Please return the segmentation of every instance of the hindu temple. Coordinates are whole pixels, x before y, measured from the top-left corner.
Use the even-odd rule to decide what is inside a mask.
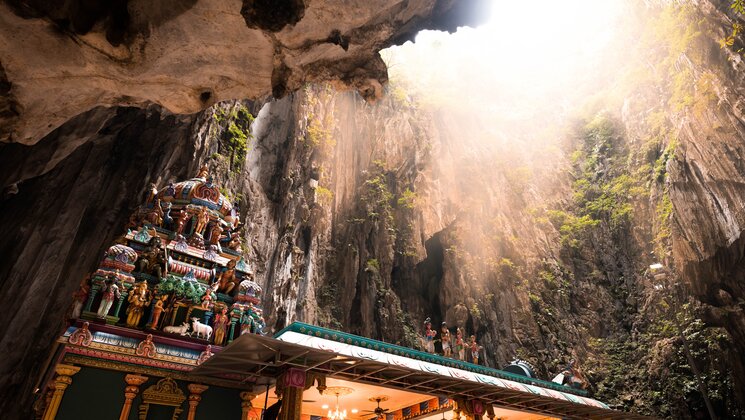
[[[264,333],[261,287],[253,281],[251,265],[244,255],[239,237],[242,224],[236,207],[224,196],[204,165],[194,178],[161,186],[152,185],[144,201],[130,217],[126,231],[104,252],[98,269],[83,279],[73,299],[68,330],[59,338],[42,383],[43,397],[37,400],[36,412],[39,419],[117,418],[122,419],[203,419],[362,420],[459,419],[602,418],[633,418],[627,413],[617,412],[589,397],[583,388],[536,379],[529,363],[517,360],[501,371],[478,364],[479,347],[474,336],[465,339],[459,327],[452,334],[445,324],[436,333],[429,318],[424,322],[421,351],[316,326],[295,322],[270,336]],[[442,355],[435,352],[434,337],[438,336]]]
[[[745,0],[168,0],[0,0],[0,420],[338,420],[745,419]]]

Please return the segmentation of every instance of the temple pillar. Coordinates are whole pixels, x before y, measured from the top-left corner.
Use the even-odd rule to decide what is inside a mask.
[[[230,328],[228,340],[227,339],[228,344],[232,342],[234,338],[235,327],[237,320],[236,318],[231,316]]]
[[[53,420],[56,416],[65,391],[72,382],[72,376],[79,372],[81,368],[75,366],[64,364],[58,364],[55,369],[57,375],[54,380],[54,391],[51,400],[48,405],[44,415],[43,420]]]
[[[306,373],[301,369],[289,368],[282,376],[280,380],[282,392],[282,405],[278,416],[278,420],[299,420],[301,415],[302,405],[302,397],[306,382]]]
[[[147,381],[148,377],[134,374],[127,374],[125,377],[125,381],[127,385],[124,392],[125,397],[125,401],[121,411],[119,419],[122,420],[128,420],[132,402],[139,392],[139,387]]]
[[[241,404],[241,410],[242,408],[241,420],[248,420],[252,408],[252,404],[251,402],[255,396],[255,395],[248,392],[240,392]]]
[[[196,410],[198,405],[201,400],[201,394],[209,388],[208,386],[200,384],[195,384],[193,383],[188,385],[188,387],[190,394],[188,398],[189,410],[187,416],[187,420],[195,420]]]
[[[494,409],[493,405],[489,404],[487,404],[486,407],[486,414],[489,420],[494,420],[496,416],[495,417]]]
[[[119,319],[119,313],[123,304],[127,297],[129,292],[129,289],[125,286],[121,292],[120,291],[120,296],[118,300],[114,309],[112,316],[117,318],[117,323]]]
[[[92,285],[87,302],[85,303],[84,312],[91,312],[92,308],[93,302],[98,293],[100,289],[100,284],[94,281],[93,280]]]

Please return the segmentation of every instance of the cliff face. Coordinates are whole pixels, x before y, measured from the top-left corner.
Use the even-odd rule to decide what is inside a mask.
[[[202,163],[208,163],[228,195],[240,203],[249,260],[264,291],[268,328],[276,330],[297,319],[414,347],[425,316],[476,335],[484,348],[482,363],[500,367],[516,355],[533,363],[540,377],[548,378],[573,357],[579,363],[596,397],[617,407],[665,417],[692,418],[706,413],[698,382],[683,348],[684,339],[719,416],[742,416],[745,338],[743,248],[745,158],[742,72],[732,67],[714,41],[727,21],[726,5],[703,1],[694,8],[668,8],[653,14],[655,33],[644,38],[645,77],[623,85],[619,99],[556,128],[559,116],[547,116],[551,136],[538,123],[530,130],[494,131],[494,119],[482,119],[464,107],[427,108],[392,86],[380,102],[368,104],[360,94],[338,92],[329,85],[309,85],[276,101],[223,102],[192,116],[176,116],[156,104],[143,108],[94,108],[75,117],[30,147],[12,143],[1,147],[3,199],[0,205],[1,303],[8,316],[1,329],[3,413],[17,413],[36,385],[33,380],[57,333],[80,279],[94,267],[150,184],[191,176]],[[82,109],[50,112],[51,101],[27,107],[37,114],[22,114],[6,94],[0,113],[25,123],[2,124],[10,134],[34,118],[64,120],[96,104],[124,104],[131,99],[87,103]],[[302,82],[340,75],[310,66],[292,67],[286,89],[301,86]],[[240,16],[244,31],[276,32],[281,22],[245,23],[260,14],[246,0]],[[196,96],[175,111],[196,111],[225,96],[216,95],[197,105]],[[665,264],[667,275],[655,277],[647,268],[656,261]],[[334,13],[312,2],[304,16]],[[115,13],[94,30],[104,37]],[[286,46],[297,29],[279,29]],[[273,83],[240,95],[255,96],[266,93]],[[180,16],[206,11],[197,2]],[[345,63],[356,73],[354,62],[331,58],[326,64]],[[404,13],[400,5],[377,13]],[[295,40],[307,52],[317,47]],[[128,82],[111,90],[135,89]],[[22,25],[40,25],[38,16]],[[299,10],[281,19],[296,20]],[[172,109],[161,97],[152,100]]]
[[[3,194],[0,212],[4,220],[0,277],[4,291],[0,296],[9,313],[1,332],[0,347],[6,356],[1,365],[0,391],[4,396],[0,409],[11,418],[30,411],[33,390],[54,340],[60,332],[69,297],[83,275],[93,269],[102,251],[118,233],[146,185],[193,174],[197,164],[222,150],[226,159],[215,161],[235,194],[252,195],[245,211],[259,220],[267,219],[262,237],[255,237],[257,263],[296,274],[298,268],[285,251],[296,251],[287,234],[298,215],[284,213],[294,178],[299,180],[294,168],[308,156],[294,150],[291,138],[275,134],[267,157],[251,165],[254,182],[243,171],[250,112],[256,114],[259,109],[218,107],[204,114],[176,116],[201,111],[224,99],[281,97],[311,81],[331,81],[356,90],[367,99],[377,98],[388,75],[377,51],[392,44],[405,42],[423,28],[451,30],[484,17],[478,1],[440,1],[337,4],[317,1],[197,1],[162,3],[131,1],[97,3],[74,1],[8,1],[0,3],[0,130]],[[221,125],[226,115],[243,135],[236,140],[230,125]],[[284,291],[275,298],[287,305],[293,302]],[[220,143],[212,137],[219,132]]]

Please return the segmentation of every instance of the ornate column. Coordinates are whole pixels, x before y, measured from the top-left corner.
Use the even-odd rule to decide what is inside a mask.
[[[117,318],[117,323],[119,319],[119,313],[123,304],[123,303],[126,299],[129,293],[129,287],[128,289],[126,285],[121,288],[124,290],[121,290],[119,299],[117,300],[115,308],[112,316]]]
[[[494,420],[495,418],[494,408],[493,405],[489,404],[487,404],[486,407],[486,413],[489,420]]]
[[[235,327],[237,320],[235,317],[231,316],[231,318],[229,334],[228,341],[227,339],[228,344],[232,342],[234,338]]]
[[[305,388],[306,378],[306,373],[301,369],[290,368],[283,374],[281,379],[282,391],[282,405],[279,413],[278,420],[299,420],[301,415],[302,401],[302,395]]]
[[[96,281],[91,281],[92,284],[88,299],[86,303],[85,302],[84,312],[91,312],[92,310],[92,305],[95,298],[100,290],[100,283]]]
[[[248,392],[241,392],[240,397],[242,401],[241,404],[242,412],[241,416],[241,420],[248,420],[252,408],[252,404],[251,402],[255,396],[255,395]]]
[[[66,389],[72,382],[72,376],[79,372],[81,368],[75,366],[64,364],[58,364],[55,369],[57,375],[54,381],[54,391],[50,402],[44,414],[43,420],[52,420],[55,418],[61,402]]]
[[[208,386],[200,384],[195,384],[193,383],[188,385],[188,387],[190,394],[188,398],[189,410],[187,416],[187,420],[194,420],[195,418],[196,410],[198,405],[201,400],[201,394],[208,389]]]
[[[125,401],[121,411],[119,419],[122,420],[128,420],[132,402],[139,392],[139,387],[147,381],[148,377],[134,374],[127,374],[125,377],[125,381],[127,385],[124,392],[125,397]]]

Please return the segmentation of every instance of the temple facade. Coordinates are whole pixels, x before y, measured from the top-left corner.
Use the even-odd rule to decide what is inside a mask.
[[[605,404],[588,397],[586,391],[534,378],[528,365],[510,372],[478,365],[478,347],[473,337],[474,356],[467,360],[462,353],[468,346],[457,331],[443,356],[297,322],[271,336],[265,335],[261,303],[262,288],[254,282],[250,265],[243,255],[239,211],[214,183],[205,166],[193,179],[158,187],[153,184],[145,200],[130,218],[127,232],[105,251],[98,269],[82,281],[73,298],[69,327],[59,338],[38,389],[35,410],[39,419],[140,419],[373,420],[450,419],[625,418],[642,418],[611,410]],[[423,334],[423,348],[428,349],[435,334]],[[451,340],[445,325],[440,333]]]

